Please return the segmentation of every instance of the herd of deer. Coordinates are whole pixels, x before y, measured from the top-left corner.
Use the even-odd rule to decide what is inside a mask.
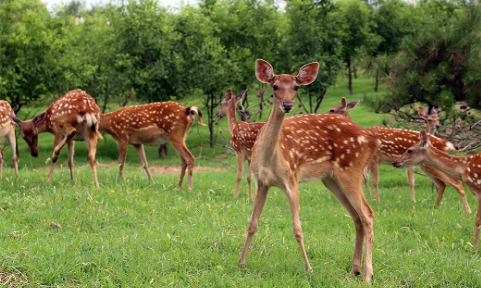
[[[245,160],[247,160],[249,197],[252,198],[251,182],[253,177],[256,183],[256,192],[246,240],[238,265],[245,265],[250,244],[257,228],[270,186],[275,186],[284,191],[292,214],[294,235],[300,247],[306,270],[312,271],[305,249],[299,214],[299,182],[321,180],[350,214],[355,224],[356,236],[351,274],[360,275],[363,249],[365,243],[364,281],[370,282],[373,276],[372,255],[374,214],[363,193],[362,184],[363,177],[367,190],[371,193],[368,181],[370,170],[375,192],[375,199],[379,201],[378,181],[378,164],[391,164],[397,167],[406,167],[411,191],[411,198],[415,202],[413,166],[420,164],[421,168],[431,179],[438,189],[437,206],[442,199],[445,188],[449,183],[458,191],[467,212],[471,212],[463,188],[463,181],[478,199],[474,246],[478,246],[481,222],[481,154],[461,157],[448,155],[447,150],[457,150],[455,145],[433,135],[440,123],[435,109],[428,115],[422,107],[418,108],[419,116],[426,121],[426,130],[421,132],[376,126],[369,129],[362,128],[350,118],[348,110],[354,108],[358,102],[347,103],[345,99],[324,114],[306,114],[285,118],[286,114],[292,110],[299,86],[308,85],[316,79],[319,67],[318,63],[305,64],[296,75],[275,74],[271,65],[263,60],[256,60],[255,74],[258,80],[271,86],[273,90],[273,106],[267,122],[249,123],[236,120],[236,107],[243,95],[233,96],[231,90],[226,91],[218,116],[227,116],[232,145],[237,155],[237,180],[234,197],[238,197]],[[165,102],[120,108],[113,112],[102,114],[94,99],[82,90],[73,90],[51,104],[44,112],[30,120],[23,121],[16,117],[7,101],[0,101],[0,139],[6,138],[12,150],[15,173],[18,178],[17,150],[15,132],[15,123],[19,126],[33,156],[38,158],[38,134],[44,132],[54,133],[54,148],[48,180],[50,182],[61,149],[67,143],[70,177],[74,180],[73,168],[74,140],[86,140],[89,148],[88,157],[94,176],[95,185],[99,187],[95,161],[96,146],[102,130],[111,135],[118,144],[120,169],[118,175],[122,176],[128,144],[133,145],[150,180],[153,181],[142,144],[162,144],[170,141],[179,154],[182,167],[178,186],[181,187],[187,169],[188,175],[188,189],[192,188],[194,157],[185,144],[186,134],[198,114],[198,123],[203,125],[200,110],[195,106],[187,107],[175,102]],[[0,149],[0,178],[2,172],[3,154]]]

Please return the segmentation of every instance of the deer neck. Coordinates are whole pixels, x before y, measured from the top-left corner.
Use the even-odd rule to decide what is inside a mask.
[[[110,113],[106,113],[108,114],[101,114],[100,116],[99,131],[110,133]]]
[[[429,134],[433,134],[434,136],[434,133],[432,132],[434,132],[430,125],[428,125],[427,121],[426,124],[426,132]]]
[[[423,163],[438,169],[451,176],[459,180],[462,180],[462,175],[467,165],[470,160],[470,157],[457,156],[453,156],[447,153],[438,150],[430,146],[427,151],[427,157]]]
[[[35,122],[35,126],[37,130],[37,133],[50,132],[52,132],[50,125],[49,126],[47,122],[48,120],[46,116],[43,120],[40,120]]]
[[[235,97],[231,99],[229,104],[227,114],[229,130],[232,132],[237,124],[238,122],[236,118],[236,101]]]
[[[280,135],[282,128],[283,122],[286,114],[282,112],[274,106],[270,115],[262,131],[258,137],[255,144],[256,148],[254,153],[256,154],[256,158],[262,162],[258,163],[273,163],[272,161],[277,154],[278,147]]]

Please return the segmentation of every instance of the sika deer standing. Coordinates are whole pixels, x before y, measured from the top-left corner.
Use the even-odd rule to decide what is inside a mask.
[[[442,171],[452,177],[465,183],[471,191],[477,197],[478,203],[478,209],[475,221],[475,231],[474,248],[478,247],[481,224],[481,153],[470,156],[453,156],[438,149],[430,143],[432,138],[424,131],[421,131],[419,138],[421,142],[413,146],[393,162],[393,166],[400,168],[408,167],[420,164],[426,164]]]
[[[182,165],[180,179],[178,186],[182,187],[183,179],[187,168],[188,174],[188,190],[192,189],[192,177],[195,158],[185,145],[185,140],[187,132],[195,120],[195,114],[197,113],[199,118],[198,122],[203,126],[201,112],[196,106],[186,107],[176,102],[168,101],[135,106],[124,107],[112,112],[101,115],[100,130],[109,133],[117,143],[119,151],[119,161],[120,165],[119,176],[123,176],[123,171],[128,144],[134,145],[142,165],[150,180],[153,181],[148,165],[143,146],[143,144],[148,144],[157,145],[170,142],[177,151],[180,157]]]
[[[18,165],[17,144],[15,132],[15,123],[12,119],[7,116],[11,115],[15,116],[15,114],[11,107],[9,103],[3,100],[0,100],[0,139],[6,138],[9,144],[12,151],[12,158],[16,176],[18,179]],[[3,156],[3,152],[0,146],[0,178],[2,178]]]
[[[236,116],[236,104],[241,100],[245,93],[239,95],[233,98],[232,93],[230,89],[225,93],[225,97],[221,104],[221,108],[218,113],[219,117],[227,116],[229,130],[231,134],[231,144],[236,153],[238,166],[237,171],[237,176],[236,187],[234,197],[237,198],[239,192],[243,171],[245,161],[247,160],[248,164],[247,168],[248,170],[247,180],[249,188],[249,198],[252,199],[251,181],[252,175],[250,167],[252,148],[259,133],[265,122],[250,123],[242,121],[237,121]]]
[[[9,115],[19,126],[22,132],[22,136],[29,146],[32,156],[38,157],[38,134],[44,132],[49,132],[54,134],[54,149],[51,166],[47,182],[50,183],[54,168],[63,145],[67,144],[68,152],[68,163],[70,171],[71,180],[74,181],[73,168],[74,140],[86,140],[89,150],[88,157],[94,176],[95,185],[99,188],[95,159],[97,140],[102,137],[98,131],[100,110],[93,98],[84,91],[77,89],[69,92],[51,104],[44,112],[30,120],[22,121],[13,115]]]
[[[293,231],[303,256],[306,270],[312,270],[307,257],[299,215],[299,196],[298,185],[299,181],[321,180],[352,216],[356,229],[356,237],[352,269],[352,274],[360,275],[363,245],[366,241],[366,248],[364,268],[364,281],[370,282],[373,275],[372,262],[373,226],[374,214],[364,196],[362,189],[362,170],[379,147],[380,143],[370,132],[343,116],[310,114],[288,118],[284,122],[285,114],[292,110],[298,87],[312,83],[316,79],[319,63],[307,64],[301,68],[296,76],[285,74],[274,75],[272,66],[264,60],[256,60],[256,76],[259,81],[269,84],[273,89],[274,104],[268,120],[259,135],[252,151],[251,167],[257,186],[253,209],[245,244],[239,262],[241,266],[245,264],[250,244],[257,228],[260,216],[270,187],[275,186],[283,190],[289,203],[293,221]]]

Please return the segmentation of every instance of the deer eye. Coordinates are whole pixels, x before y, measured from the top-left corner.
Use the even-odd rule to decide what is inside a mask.
[[[330,111],[331,113],[335,113],[335,112],[332,108]]]
[[[408,149],[407,151],[409,155],[410,154],[413,152],[412,149]]]
[[[278,86],[277,85],[273,85],[273,90],[277,90],[278,88]]]
[[[295,86],[294,89],[297,91],[299,88],[299,86]]]

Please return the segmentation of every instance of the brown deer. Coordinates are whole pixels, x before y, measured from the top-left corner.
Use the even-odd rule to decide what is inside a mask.
[[[196,106],[186,107],[176,102],[168,101],[170,102],[160,102],[141,105],[124,107],[112,112],[101,115],[99,129],[111,135],[117,143],[119,151],[119,176],[123,176],[123,172],[128,144],[134,145],[142,165],[150,181],[153,181],[148,165],[143,146],[143,144],[159,145],[170,142],[178,152],[181,160],[181,171],[180,180],[178,184],[179,188],[182,187],[183,179],[187,168],[188,174],[188,190],[192,189],[192,177],[195,158],[185,145],[186,134],[195,120],[195,114],[197,113],[199,118],[198,120],[199,124],[203,125],[201,112]]]
[[[9,144],[12,151],[12,158],[16,176],[18,179],[18,165],[17,144],[15,130],[15,123],[12,119],[7,116],[11,115],[15,116],[15,114],[11,107],[9,103],[3,100],[0,100],[0,139],[6,138]],[[2,178],[3,156],[3,152],[0,146],[0,178]]]
[[[225,94],[225,97],[220,104],[221,107],[218,113],[219,117],[227,116],[228,125],[231,136],[231,145],[236,153],[238,166],[237,171],[237,179],[234,197],[237,198],[239,192],[243,171],[245,161],[247,160],[248,164],[247,167],[248,171],[247,175],[247,179],[249,190],[249,198],[252,199],[252,193],[251,184],[252,174],[250,168],[252,149],[259,133],[266,122],[258,122],[250,123],[242,121],[237,121],[236,116],[236,104],[241,100],[245,93],[243,93],[235,97],[232,97],[232,92],[229,88]]]
[[[382,142],[381,148],[377,157],[377,161],[373,161],[370,166],[376,201],[379,201],[379,179],[378,164],[390,164],[416,142],[419,137],[419,132],[405,129],[389,128],[379,126],[375,126],[370,128]],[[438,193],[438,198],[435,205],[439,206],[444,194],[445,189],[448,184],[452,185],[457,191],[461,198],[464,207],[467,212],[471,214],[471,210],[467,201],[463,187],[462,182],[457,180],[434,168],[424,165],[420,165],[421,169],[427,174],[436,186]],[[429,134],[431,141],[436,148],[445,152],[452,150],[457,150],[456,146],[450,142],[439,138],[433,135]],[[416,201],[414,189],[414,167],[408,167],[407,172],[411,193],[411,197],[412,201]],[[439,127],[439,118],[434,113],[430,115],[430,121],[426,121],[428,131],[433,131]],[[421,118],[425,117],[424,109],[421,107],[417,110]]]
[[[380,143],[369,130],[364,129],[349,119],[339,115],[329,115],[309,114],[292,117],[284,120],[285,114],[291,111],[300,85],[307,85],[316,80],[319,64],[315,63],[304,65],[295,76],[286,74],[274,74],[272,66],[260,58],[256,63],[256,76],[259,81],[269,84],[273,89],[274,104],[267,122],[261,131],[254,145],[251,161],[251,168],[257,185],[252,214],[246,239],[239,262],[240,267],[245,264],[250,244],[257,228],[260,216],[270,187],[275,186],[283,190],[288,200],[293,221],[293,231],[300,248],[304,261],[306,270],[312,270],[307,257],[299,215],[299,196],[298,185],[299,181],[321,180],[352,216],[356,229],[356,237],[352,269],[352,274],[360,275],[363,245],[366,242],[364,269],[364,281],[369,282],[373,276],[372,261],[373,227],[374,214],[362,192],[362,171],[379,147]]]
[[[29,146],[32,156],[38,157],[38,133],[47,132],[54,134],[54,149],[51,166],[47,182],[50,183],[54,168],[63,145],[67,144],[68,154],[68,164],[70,171],[71,180],[74,181],[73,168],[73,164],[74,146],[75,140],[86,140],[89,150],[88,157],[94,176],[95,185],[99,188],[95,159],[97,140],[102,137],[98,131],[100,110],[94,99],[84,91],[77,89],[69,92],[51,104],[44,112],[30,120],[22,121],[13,115],[9,115],[19,126],[22,132],[22,136]]]
[[[408,149],[398,158],[393,163],[394,167],[402,168],[422,164],[428,165],[440,170],[452,177],[465,183],[466,185],[477,198],[478,202],[478,209],[475,221],[475,237],[473,245],[476,249],[479,243],[479,237],[481,225],[481,153],[470,156],[453,156],[436,148],[432,143],[432,138],[425,131],[421,131],[419,138],[420,142]]]
[[[356,107],[360,101],[360,100],[355,101],[347,103],[347,101],[344,96],[341,100],[341,103],[332,107],[332,108],[325,112],[325,114],[336,114],[343,115],[347,117],[351,118],[348,112],[348,110],[350,110]]]

